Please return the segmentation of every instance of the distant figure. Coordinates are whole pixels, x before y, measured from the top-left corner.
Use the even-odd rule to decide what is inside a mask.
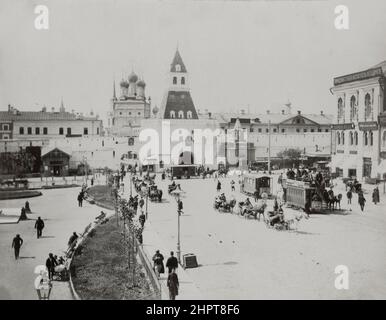
[[[37,239],[39,239],[42,235],[42,231],[45,225],[44,226],[44,221],[40,218],[42,217],[38,217],[38,219],[36,220],[34,228],[37,230]]]
[[[82,207],[83,199],[83,194],[84,193],[80,192],[77,198],[78,202],[78,206],[81,207]]]
[[[260,191],[256,190],[254,192],[254,198],[255,202],[257,202],[259,198],[259,192]]]
[[[178,277],[174,270],[168,275],[167,284],[167,285],[169,289],[169,296],[170,300],[175,300],[175,299],[178,294],[179,284]]]
[[[20,220],[27,220],[26,211],[24,207],[21,208]]]
[[[218,179],[217,184],[217,189],[216,187],[218,193],[219,192],[221,191],[221,183]]]
[[[179,199],[177,204],[178,206],[178,213],[180,214],[184,212],[182,212],[183,208],[183,203],[181,199]]]
[[[143,197],[141,197],[141,199],[139,201],[139,205],[142,210],[143,207],[145,202],[144,201]]]
[[[23,240],[18,233],[13,240],[12,243],[12,248],[14,249],[15,259],[18,259],[19,257],[19,255],[20,249],[23,244]]]
[[[379,190],[377,186],[376,188],[374,188],[372,196],[372,199],[375,205],[380,202],[380,199]]]
[[[176,270],[178,267],[178,261],[176,257],[174,257],[174,253],[172,250],[170,253],[170,257],[168,259],[166,263],[166,267],[168,268],[168,272],[169,274]]]
[[[94,178],[91,178],[91,186],[93,186],[94,182]]]
[[[76,242],[78,238],[78,236],[76,232],[73,232],[73,233],[69,239],[68,244],[69,247],[72,247],[75,241]]]
[[[25,207],[26,213],[31,213],[31,211],[30,206],[28,201],[25,202]]]
[[[142,228],[143,228],[146,220],[146,217],[144,213],[142,212],[144,211],[142,211],[139,217],[140,218],[138,218]]]
[[[49,278],[47,271],[41,271],[39,275],[36,278],[34,282],[35,289],[36,289],[39,300],[49,300],[50,295],[52,287],[52,284]]]
[[[362,213],[364,210],[364,208],[366,200],[364,196],[362,190],[358,195],[358,202],[360,206]]]
[[[48,272],[49,279],[51,280],[53,279],[53,275],[55,270],[55,268],[58,264],[58,263],[55,259],[52,253],[49,253],[49,256],[46,261],[46,265]]]
[[[281,172],[278,178],[278,183],[281,187],[283,179],[283,175]]]
[[[231,190],[232,192],[235,191],[235,181],[233,180],[232,179],[230,183],[231,185]]]
[[[160,274],[165,272],[164,265],[163,261],[164,259],[163,255],[161,254],[159,250],[158,249],[152,259],[154,264],[154,269],[158,278],[160,275]]]
[[[351,203],[352,199],[352,193],[351,189],[349,189],[346,195],[348,200],[348,204],[350,204],[351,206],[352,201]]]

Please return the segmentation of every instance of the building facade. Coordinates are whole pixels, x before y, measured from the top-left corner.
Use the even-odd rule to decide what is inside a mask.
[[[358,179],[367,178],[376,178],[380,175],[379,169],[382,161],[381,152],[383,140],[382,131],[379,118],[385,110],[385,83],[386,61],[367,70],[334,78],[334,86],[331,90],[336,99],[336,113],[333,128],[333,152],[331,166],[332,170],[345,177],[355,177]]]

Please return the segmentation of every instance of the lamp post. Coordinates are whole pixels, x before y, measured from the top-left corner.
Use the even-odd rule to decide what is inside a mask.
[[[177,251],[176,249],[177,254],[178,262],[181,263],[181,256],[180,237],[180,217],[181,211],[180,213],[179,205],[180,195],[181,195],[183,191],[177,189],[171,192],[171,194],[175,197],[177,204],[177,218],[178,216],[177,223]]]

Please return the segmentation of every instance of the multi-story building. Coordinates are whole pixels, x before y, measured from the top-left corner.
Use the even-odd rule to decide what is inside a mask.
[[[384,112],[386,107],[385,100],[385,85],[386,61],[367,70],[334,78],[334,86],[331,90],[336,99],[336,114],[333,127],[333,152],[331,166],[332,169],[344,177],[355,177],[359,179],[366,177],[376,178],[379,174],[378,169],[381,163],[381,140],[383,137],[380,128],[379,116]]]
[[[66,112],[62,102],[60,109],[56,112],[53,108],[50,113],[45,107],[40,111],[21,111],[9,105],[7,111],[0,111],[0,120],[4,132],[4,126],[7,130],[5,135],[2,131],[2,139],[27,140],[34,140],[58,138],[69,137],[92,136],[98,136],[102,135],[102,121],[92,114],[88,116],[81,114]]]
[[[146,98],[145,91],[146,83],[133,72],[132,72],[127,79],[122,79],[120,83],[121,93],[119,98],[116,96],[115,81],[113,85],[113,96],[111,100],[111,108],[108,114],[108,133],[117,136],[129,136],[134,137],[138,136],[141,124],[141,120],[144,119],[150,118],[151,114],[151,97]]]

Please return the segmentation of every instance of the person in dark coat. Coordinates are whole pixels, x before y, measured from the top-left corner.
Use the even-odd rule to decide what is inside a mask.
[[[163,255],[161,254],[159,250],[158,249],[152,259],[154,264],[154,268],[158,277],[163,273],[165,272],[164,265],[163,261],[164,259]]]
[[[175,300],[175,299],[178,294],[179,284],[178,277],[174,270],[168,275],[167,284],[167,285],[169,289],[169,296],[170,300]]]
[[[346,195],[347,195],[348,203],[349,204],[351,204],[352,197],[352,193],[351,189],[349,189]]]
[[[139,217],[140,218],[138,218],[142,228],[143,228],[146,220],[146,217],[144,213],[142,212]]]
[[[20,220],[27,220],[26,211],[24,207],[21,208]]]
[[[44,221],[40,218],[42,217],[38,217],[38,219],[36,220],[34,228],[37,230],[37,239],[39,239],[42,235],[42,231],[45,225],[44,226]]]
[[[72,247],[73,244],[76,240],[77,242],[78,236],[76,232],[73,232],[73,233],[69,239],[68,244],[69,247]]]
[[[372,199],[375,205],[380,202],[379,190],[377,186],[376,188],[374,188],[372,196]]]
[[[84,193],[80,192],[77,198],[78,202],[78,206],[81,207],[82,207],[83,198],[83,194]]]
[[[170,257],[168,259],[166,263],[166,267],[168,268],[168,272],[169,274],[176,270],[178,267],[178,261],[176,257],[174,257],[174,253],[172,250],[170,253]]]
[[[25,202],[25,207],[26,213],[31,213],[31,211],[30,206],[28,201]]]
[[[55,268],[58,264],[54,257],[52,253],[49,253],[49,256],[46,261],[46,265],[49,275],[49,279],[52,280],[53,278],[53,273],[54,275]]]
[[[15,259],[18,259],[19,257],[19,255],[20,249],[23,244],[23,240],[18,233],[13,239],[12,244],[12,248],[14,249]]]
[[[183,209],[183,203],[181,199],[178,199],[178,213],[180,214],[184,212],[182,211]]]
[[[359,192],[361,193],[358,193],[358,202],[360,206],[362,213],[364,210],[364,208],[366,200],[363,194],[363,192]]]
[[[218,179],[217,186],[217,192],[220,192],[221,190],[221,183]]]

